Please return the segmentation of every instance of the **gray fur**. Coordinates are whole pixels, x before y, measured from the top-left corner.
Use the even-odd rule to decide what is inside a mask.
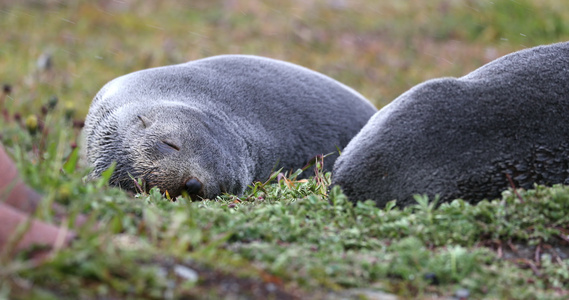
[[[94,168],[92,175],[97,177],[116,160],[117,166],[110,183],[128,190],[136,190],[131,177],[142,178],[148,187],[157,186],[174,197],[182,192],[187,181],[193,178],[204,184],[199,197],[212,198],[224,192],[240,195],[251,182],[258,180],[266,180],[272,171],[282,167],[286,171],[301,168],[313,157],[342,149],[377,110],[357,92],[326,76],[293,64],[271,59],[244,55],[222,55],[181,64],[138,71],[118,78],[105,85],[92,102],[85,124],[87,158]],[[338,155],[332,155],[324,160],[325,169],[330,169]],[[196,190],[196,181],[191,181],[192,188]]]
[[[534,183],[549,185],[569,182],[569,43],[560,43],[518,51],[498,59],[461,78],[444,78],[427,81],[410,89],[378,112],[344,150],[334,166],[333,184],[338,184],[352,201],[372,199],[382,208],[389,200],[397,199],[399,205],[407,205],[414,202],[412,194],[440,195],[442,201],[460,198],[473,202],[499,197],[510,185],[508,175],[517,188],[532,188]]]

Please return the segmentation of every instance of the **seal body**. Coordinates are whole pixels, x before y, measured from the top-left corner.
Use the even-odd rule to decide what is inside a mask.
[[[414,203],[413,194],[427,194],[432,200],[437,194],[444,201],[460,198],[473,202],[499,197],[503,191],[512,185],[527,189],[537,184],[549,185],[569,182],[569,43],[560,43],[518,51],[498,59],[461,78],[444,78],[427,81],[412,88],[379,111],[344,150],[334,166],[333,184],[340,185],[346,195],[353,201],[372,199],[380,206],[396,198],[400,206]]]
[[[156,186],[173,197],[184,192],[204,198],[211,198],[224,193],[241,194],[250,183],[256,180],[266,180],[271,172],[282,168],[287,171],[301,168],[316,156],[331,153],[343,148],[377,110],[360,94],[340,83],[317,72],[286,62],[254,56],[240,55],[222,55],[175,65],[142,70],[115,79],[105,85],[93,100],[86,119],[84,131],[87,158],[93,168],[92,177],[98,176],[115,161],[117,165],[109,183],[130,190],[136,190],[134,179],[140,179],[147,188]],[[324,160],[324,168],[330,169],[338,155],[331,155]]]

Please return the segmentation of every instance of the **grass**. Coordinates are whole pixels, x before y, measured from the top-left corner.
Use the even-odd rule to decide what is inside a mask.
[[[369,1],[290,1],[276,5],[268,1],[195,1],[183,4],[172,1],[79,1],[71,3],[2,0],[0,4],[0,26],[6,29],[0,37],[0,82],[6,86],[1,96],[0,140],[16,162],[24,180],[44,195],[46,204],[55,201],[64,204],[72,216],[83,212],[100,225],[78,229],[80,238],[40,266],[25,259],[28,253],[0,261],[0,299],[90,299],[269,298],[339,298],[351,290],[358,293],[383,291],[411,299],[447,298],[459,290],[467,290],[473,298],[510,299],[560,299],[568,297],[569,273],[567,236],[569,232],[569,190],[566,186],[541,187],[528,191],[505,191],[503,198],[474,205],[458,200],[437,206],[420,196],[415,207],[398,208],[392,204],[378,209],[370,202],[350,204],[337,188],[329,187],[330,174],[321,174],[307,181],[297,181],[294,174],[277,176],[267,183],[255,183],[244,196],[225,195],[216,199],[193,202],[183,199],[174,202],[163,198],[157,190],[133,196],[107,186],[105,178],[95,182],[83,182],[88,170],[78,156],[80,128],[92,97],[106,81],[132,71],[224,53],[246,53],[274,57],[303,65],[347,83],[381,107],[418,82],[441,76],[460,76],[505,53],[540,44],[568,40],[569,3],[559,0],[533,1]],[[53,221],[47,205],[36,213],[42,220]],[[50,63],[39,61],[41,56],[50,58]]]

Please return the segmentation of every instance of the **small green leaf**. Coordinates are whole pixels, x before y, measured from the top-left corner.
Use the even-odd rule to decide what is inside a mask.
[[[75,148],[71,153],[66,161],[63,166],[63,171],[67,174],[72,174],[75,170],[77,163],[79,159],[79,148]]]
[[[114,171],[116,166],[116,162],[112,162],[108,169],[107,169],[101,173],[101,176],[98,182],[97,183],[97,188],[100,188],[106,184],[108,184],[112,175]]]

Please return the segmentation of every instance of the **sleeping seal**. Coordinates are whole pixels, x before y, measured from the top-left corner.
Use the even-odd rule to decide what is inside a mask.
[[[369,122],[344,150],[334,166],[333,184],[340,185],[346,195],[353,201],[372,199],[381,207],[391,200],[397,199],[400,206],[414,203],[413,194],[439,195],[442,201],[460,198],[472,202],[499,197],[511,184],[526,189],[538,184],[550,185],[569,182],[569,43],[559,43],[519,51],[498,59],[461,78],[443,78],[427,81],[412,88],[374,115]]]
[[[97,177],[115,161],[116,168],[110,180],[111,184],[132,191],[136,190],[133,178],[142,180],[147,188],[156,186],[173,197],[186,192],[193,197],[212,198],[222,193],[241,194],[252,181],[268,179],[273,169],[295,170],[302,167],[317,155],[331,153],[343,148],[377,110],[370,102],[350,88],[326,76],[294,64],[267,58],[243,55],[222,55],[181,64],[138,71],[115,79],[105,85],[94,98],[86,118],[84,132],[87,158],[93,169],[91,177]],[[330,169],[338,155],[331,155],[324,160],[325,169]]]

